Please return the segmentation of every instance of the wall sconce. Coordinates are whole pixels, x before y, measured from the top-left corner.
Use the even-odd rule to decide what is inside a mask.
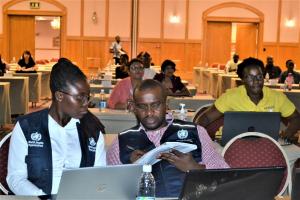
[[[289,18],[290,19],[286,19],[285,22],[285,26],[289,28],[291,28],[295,27],[296,23],[294,17],[293,19]]]
[[[95,24],[97,24],[98,19],[97,14],[96,12],[93,12],[92,17],[92,22]]]
[[[171,15],[169,18],[169,22],[173,24],[177,24],[180,23],[180,16],[176,15]]]

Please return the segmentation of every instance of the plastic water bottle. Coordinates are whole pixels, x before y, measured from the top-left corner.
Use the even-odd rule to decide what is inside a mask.
[[[186,119],[186,113],[185,104],[181,103],[180,102],[180,106],[179,119],[185,121]]]
[[[101,89],[100,96],[99,109],[100,111],[104,111],[104,110],[106,107],[106,103],[104,89]]]
[[[152,172],[152,166],[150,165],[144,165],[143,168],[143,173],[139,181],[139,188],[136,200],[155,200],[155,180],[151,172]]]
[[[294,79],[292,73],[288,73],[288,75],[285,81],[287,86],[288,91],[289,90],[292,90],[292,84],[294,83]]]
[[[266,78],[266,82],[269,82],[269,73],[266,73],[265,80]]]

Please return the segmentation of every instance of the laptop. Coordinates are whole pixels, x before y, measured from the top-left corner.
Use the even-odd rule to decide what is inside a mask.
[[[268,135],[277,141],[279,139],[280,121],[280,112],[230,112],[224,112],[224,126],[222,131],[221,146],[225,146],[229,140],[238,135],[242,133],[249,132],[258,132],[263,133]]]
[[[273,168],[258,168],[236,169],[232,168],[228,169],[200,170],[192,170],[187,172],[185,178],[183,187],[179,199],[182,200],[193,200],[197,199],[214,200],[233,200],[231,199],[240,200],[274,200],[274,198],[278,193],[281,182],[284,175],[285,167],[277,167]]]
[[[294,174],[292,182],[292,187],[291,200],[299,200],[300,198],[300,168],[295,168]]]
[[[68,170],[64,170],[61,179],[57,195],[52,199],[61,200],[79,200],[106,199],[106,200],[115,199],[130,200],[135,199],[138,189],[138,182],[141,176],[142,172],[142,165],[129,164],[131,165],[119,165],[103,167],[95,167],[81,168]]]

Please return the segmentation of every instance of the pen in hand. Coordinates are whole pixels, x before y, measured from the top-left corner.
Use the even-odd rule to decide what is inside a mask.
[[[127,148],[133,151],[135,150],[132,146],[126,145]]]

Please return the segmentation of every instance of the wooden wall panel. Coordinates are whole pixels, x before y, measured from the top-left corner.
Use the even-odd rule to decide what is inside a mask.
[[[286,60],[290,59],[294,60],[297,66],[298,66],[297,68],[299,69],[300,62],[300,58],[299,56],[300,50],[299,46],[294,46],[284,45],[284,44],[279,46],[278,56],[276,62],[281,68],[284,72],[286,69],[285,64]]]
[[[161,63],[166,59],[170,59],[176,63],[176,68],[177,72],[175,73],[178,73],[185,70],[184,61],[185,50],[184,42],[163,42],[161,48]]]
[[[105,61],[104,50],[103,45],[104,47],[104,41],[98,40],[87,40],[83,41],[83,66],[82,66],[84,69],[88,67],[88,58],[89,60],[93,58],[96,62],[100,61],[98,67],[102,67],[101,68],[106,64]]]
[[[71,39],[67,39],[66,41],[66,45],[65,52],[63,56],[71,60],[77,64],[80,68],[83,68],[83,47],[82,42],[81,40]]]
[[[4,49],[3,51],[4,45],[3,41],[4,43],[3,36],[4,35],[0,35],[0,53],[2,56],[3,58]]]
[[[249,57],[257,57],[257,42],[258,24],[250,23],[239,23],[237,24],[236,43],[236,51],[239,55],[241,60]]]
[[[194,66],[195,66],[200,63],[201,59],[201,43],[187,43],[185,46],[185,65],[187,70],[192,71]]]
[[[278,63],[276,62],[277,58],[276,60],[277,56],[277,50],[276,43],[267,43],[263,44],[263,50],[261,56],[258,58],[261,59],[265,64],[267,56],[273,56],[275,60],[275,63]]]

